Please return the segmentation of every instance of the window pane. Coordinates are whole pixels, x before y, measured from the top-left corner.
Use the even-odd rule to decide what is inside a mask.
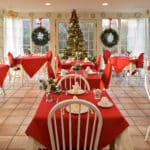
[[[68,32],[68,24],[66,23],[59,23],[58,26],[58,38],[59,46],[58,44],[59,53],[62,53],[63,51],[66,47],[66,43]]]
[[[93,21],[92,23],[86,23],[82,22],[81,24],[80,22],[80,27],[83,33],[84,38],[85,42],[85,47],[88,52],[88,53],[94,50],[93,47],[94,47],[93,43],[94,45],[94,25]],[[62,22],[58,24],[58,43],[59,43],[58,45],[59,53],[62,53],[65,48],[66,48],[66,44],[68,33],[68,23],[62,23]],[[90,44],[88,43],[91,42]],[[90,49],[91,48],[93,49]],[[93,55],[93,52],[92,53]]]
[[[30,19],[23,19],[23,47],[24,53],[28,52],[26,51],[30,49],[30,37],[31,39],[30,30]]]

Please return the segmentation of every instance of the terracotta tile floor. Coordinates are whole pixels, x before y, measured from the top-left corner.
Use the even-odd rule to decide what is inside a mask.
[[[39,104],[41,98],[43,94],[43,91],[40,91],[37,81],[30,80],[28,84],[22,87],[21,84],[10,85],[6,79],[5,84],[6,94],[4,97],[0,88],[0,150],[25,150],[26,144],[28,138],[25,134],[25,131],[33,116]],[[147,142],[144,141],[145,132],[147,128],[150,123],[150,102],[147,97],[145,90],[143,86],[143,79],[139,84],[135,81],[130,81],[128,85],[124,79],[113,77],[111,83],[110,89],[108,91],[110,95],[122,113],[130,124],[129,130],[133,141],[134,149],[137,150],[150,150],[150,136]],[[103,149],[109,149],[107,147]]]

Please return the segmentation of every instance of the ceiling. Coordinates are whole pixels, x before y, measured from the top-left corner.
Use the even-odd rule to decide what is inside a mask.
[[[0,0],[0,9],[11,10],[12,10],[20,12],[70,12],[73,10],[71,9],[76,9],[81,12],[142,12],[147,11],[150,7],[150,0],[23,0]],[[104,2],[110,3],[109,4],[109,5],[104,7],[104,6],[100,5]],[[49,6],[45,6],[44,4],[45,2],[49,2],[53,5]]]

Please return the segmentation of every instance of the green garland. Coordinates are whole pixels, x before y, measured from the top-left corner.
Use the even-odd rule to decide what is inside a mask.
[[[117,32],[113,29],[109,28],[110,29],[106,29],[102,32],[101,36],[101,40],[104,45],[108,47],[112,47],[116,45],[117,45],[117,44],[119,40],[119,36]],[[111,36],[112,34],[112,41],[108,41],[110,40],[108,39],[110,35]]]
[[[32,40],[36,46],[37,45],[42,46],[48,43],[49,39],[49,34],[47,30],[43,27],[39,27],[35,29],[34,30],[32,33]]]

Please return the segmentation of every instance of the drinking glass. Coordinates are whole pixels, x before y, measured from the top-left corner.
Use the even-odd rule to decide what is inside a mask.
[[[94,97],[96,99],[100,99],[100,95],[101,93],[100,89],[93,89]]]

